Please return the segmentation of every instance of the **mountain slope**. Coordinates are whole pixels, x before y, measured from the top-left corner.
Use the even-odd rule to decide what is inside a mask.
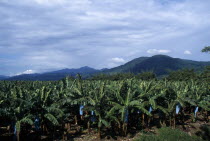
[[[44,81],[48,81],[59,80],[67,76],[76,76],[76,74],[80,73],[81,75],[85,77],[85,76],[90,75],[99,71],[100,70],[98,70],[85,66],[86,67],[82,67],[78,69],[64,69],[56,71],[44,73],[42,74],[24,74],[16,76],[11,77],[6,80],[29,80],[33,81],[37,80]]]
[[[105,71],[107,73],[126,72],[136,73],[140,73],[146,71],[152,71],[158,75],[164,75],[168,73],[169,71],[173,71],[186,68],[190,69],[194,69],[197,71],[202,70],[205,66],[210,65],[210,62],[202,62],[187,60],[177,58],[173,58],[165,55],[154,55],[156,56],[148,57],[141,57],[133,60],[129,62],[124,65]]]
[[[135,59],[134,59],[128,62],[123,65],[113,68],[102,71],[105,72],[132,72],[132,68],[133,68],[139,64],[140,63],[144,61],[150,57],[140,57]]]
[[[0,80],[3,80],[9,78],[9,76],[6,76],[0,75]]]
[[[114,68],[108,69],[97,70],[86,66],[78,69],[64,69],[56,71],[44,73],[42,74],[25,74],[8,78],[7,80],[44,80],[42,81],[51,80],[59,80],[67,76],[76,76],[77,73],[79,73],[85,78],[92,75],[100,73],[106,73],[110,74],[117,73],[125,73],[130,72],[135,74],[147,71],[152,71],[158,76],[165,75],[169,73],[169,71],[175,71],[181,69],[187,68],[189,69],[193,69],[197,71],[203,70],[204,67],[209,65],[210,67],[210,62],[203,62],[188,60],[181,59],[177,58],[173,58],[165,55],[154,55],[156,56],[148,57],[140,57],[128,62],[125,64]]]
[[[83,67],[82,67],[78,69],[68,69],[68,68],[56,71],[50,72],[51,73],[61,73],[72,74],[70,73],[78,74],[76,73],[87,74],[88,73],[89,74],[97,72],[98,70],[91,68],[87,66]]]

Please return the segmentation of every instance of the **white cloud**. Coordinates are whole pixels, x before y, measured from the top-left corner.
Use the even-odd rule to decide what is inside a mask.
[[[37,2],[39,4],[51,4],[49,5],[56,4],[61,4],[67,1],[65,0],[35,0],[35,2]]]
[[[24,65],[28,65],[26,64],[30,63],[32,67],[33,65],[33,69],[38,70],[42,69],[40,68],[45,68],[45,66],[48,66],[48,69],[54,69],[52,68],[59,69],[68,67],[67,62],[73,63],[71,62],[74,60],[72,60],[70,55],[62,51],[56,50],[42,50],[42,52],[36,51],[37,52],[32,52],[22,57],[21,62],[25,63],[27,63]],[[72,67],[74,67],[73,65]],[[25,59],[25,62],[24,61]]]
[[[124,63],[126,61],[122,58],[115,57],[115,58],[110,59],[114,62],[119,63]]]
[[[193,54],[190,52],[192,51],[187,50],[186,51],[185,49],[184,54],[189,55]]]
[[[120,64],[111,62],[107,64],[106,68],[111,68],[119,66],[119,65]]]
[[[28,69],[30,70],[23,71],[25,72],[17,73],[16,75],[28,74],[32,74],[37,72],[34,70]]]
[[[172,52],[169,50],[165,50],[159,49],[161,50],[155,49],[150,49],[146,51],[148,52],[146,53],[153,54],[166,54]]]
[[[38,72],[54,68],[59,69],[65,67],[76,68],[88,65],[95,68],[105,68],[107,64],[112,63],[110,66],[118,65],[127,61],[141,56],[145,56],[145,51],[150,54],[166,54],[176,48],[171,55],[178,58],[187,57],[182,52],[186,50],[193,52],[193,55],[188,55],[189,59],[196,60],[209,60],[209,56],[200,52],[203,46],[210,44],[209,38],[210,32],[202,32],[210,30],[210,8],[209,10],[210,0],[203,1],[195,0],[117,0],[38,0],[0,0],[0,39],[0,55],[2,59],[0,59],[0,74],[6,74],[10,72],[13,74],[29,68]],[[112,56],[119,56],[123,58],[111,60]],[[9,63],[1,60],[10,60]]]

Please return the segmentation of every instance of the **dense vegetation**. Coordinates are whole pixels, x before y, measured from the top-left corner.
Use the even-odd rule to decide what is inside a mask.
[[[208,122],[208,118],[210,110],[210,98],[209,83],[208,79],[193,79],[182,81],[176,81],[167,79],[161,80],[153,79],[147,80],[134,78],[130,79],[114,80],[82,80],[80,75],[75,79],[68,77],[59,81],[0,81],[0,126],[8,127],[4,133],[10,133],[15,134],[18,140],[22,135],[26,135],[33,131],[37,135],[47,135],[53,138],[61,138],[66,139],[74,125],[78,132],[86,129],[89,133],[91,128],[97,129],[99,139],[106,134],[113,134],[117,136],[126,136],[133,129],[141,131],[142,129],[151,127],[152,126],[163,127],[167,126],[175,128],[177,124],[184,124],[188,119],[195,123],[196,121],[197,112],[202,113],[204,121]]]
[[[162,76],[161,77],[156,75],[155,73],[151,71],[152,72],[144,72],[136,74],[130,73],[120,73],[110,74],[106,74],[100,73],[102,74],[95,75],[87,79],[96,80],[119,80],[134,79],[147,80],[160,79],[164,79],[174,81],[184,81],[193,80],[206,81],[210,81],[210,67],[208,66],[201,72],[197,72],[193,69],[184,69],[176,71],[170,71],[168,75]]]
[[[207,46],[203,48],[202,51],[203,52],[207,52],[205,53],[210,52],[210,46]]]

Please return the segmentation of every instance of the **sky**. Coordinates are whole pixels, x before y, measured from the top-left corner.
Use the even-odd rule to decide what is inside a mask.
[[[143,56],[152,56],[158,54],[163,54],[178,58],[200,61],[210,61],[209,54],[200,52],[202,48],[210,45],[210,0],[0,0],[0,75],[13,75],[35,73],[39,73],[66,68],[78,68],[84,66],[88,66],[98,69],[115,67],[123,64],[135,58]]]

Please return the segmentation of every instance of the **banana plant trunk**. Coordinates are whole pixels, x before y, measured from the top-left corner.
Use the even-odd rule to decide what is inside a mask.
[[[82,115],[80,116],[81,120],[84,120],[84,116]]]
[[[142,124],[143,128],[145,124],[144,120],[145,118],[144,112],[142,115]]]
[[[87,124],[88,130],[89,135],[90,133],[90,123],[89,119]]]
[[[166,122],[167,124],[167,115],[164,114],[163,119],[162,125],[165,126],[167,126]]]
[[[44,134],[48,132],[46,125],[43,123],[42,128],[42,133]]]
[[[20,141],[20,131],[17,131],[16,135],[17,137],[17,141]]]
[[[171,114],[169,117],[169,122],[171,128],[172,126],[171,116]]]
[[[101,127],[98,127],[98,139],[101,140]]]
[[[126,136],[127,134],[127,127],[128,125],[125,121],[123,124],[123,135]]]
[[[64,131],[63,136],[63,137],[62,141],[66,141],[67,139],[67,132]]]
[[[174,125],[173,127],[175,130],[176,126],[176,115],[174,115],[174,121],[173,125]]]
[[[14,131],[15,129],[14,134],[15,134],[15,138],[13,139],[17,139],[15,140],[20,141],[20,135],[19,137],[20,133],[21,128],[20,130],[21,126],[21,122],[19,121],[18,120],[15,124]]]
[[[118,126],[118,134],[121,134],[121,122]]]
[[[77,115],[75,115],[74,119],[75,117],[75,123],[77,126],[78,122]]]
[[[148,127],[150,127],[150,125],[151,117],[148,117]]]

